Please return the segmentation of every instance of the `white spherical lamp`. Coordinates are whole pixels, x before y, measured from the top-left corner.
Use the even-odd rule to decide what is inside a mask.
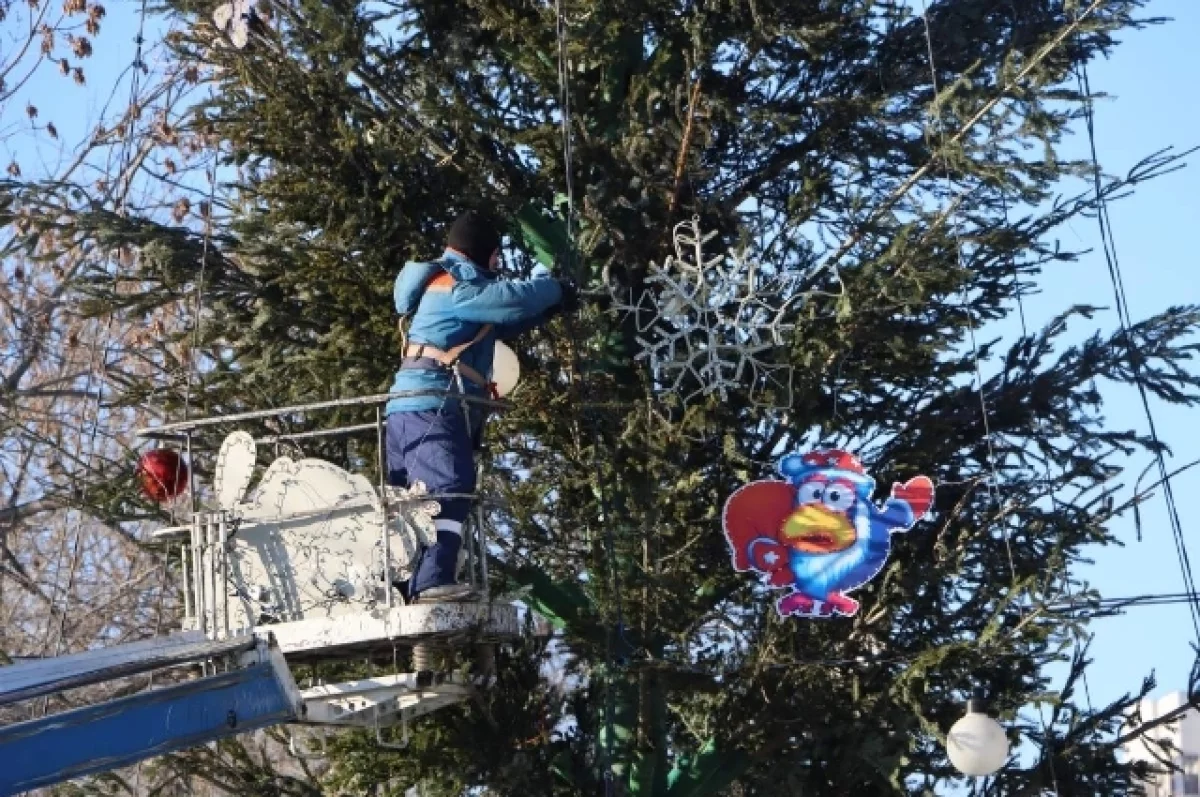
[[[986,705],[981,692],[977,691],[975,697],[968,702],[967,713],[952,726],[947,738],[947,752],[952,765],[964,775],[979,777],[993,774],[1001,768],[1008,758],[1009,744],[1003,727],[986,713]]]
[[[495,347],[493,361],[492,378],[497,394],[502,397],[510,394],[517,384],[520,377],[520,367],[518,358],[511,348],[497,340]]]

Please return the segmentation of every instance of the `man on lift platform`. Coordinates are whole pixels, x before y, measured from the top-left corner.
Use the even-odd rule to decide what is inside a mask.
[[[547,277],[516,281],[496,278],[502,237],[482,215],[469,210],[453,222],[443,257],[430,263],[408,263],[399,273],[393,290],[397,312],[412,319],[404,358],[392,386],[393,391],[462,391],[475,397],[489,397],[495,340],[507,340],[544,323],[558,312],[574,312],[579,301],[571,284]],[[386,408],[387,424],[386,446],[390,485],[403,486],[422,481],[430,494],[473,494],[477,488],[474,454],[481,436],[485,414],[482,409],[451,397],[432,395],[390,400]],[[439,499],[440,511],[435,520],[436,542],[422,552],[411,579],[401,586],[406,601],[471,599],[470,586],[457,584],[456,569],[463,541],[462,528],[471,508],[469,498]]]

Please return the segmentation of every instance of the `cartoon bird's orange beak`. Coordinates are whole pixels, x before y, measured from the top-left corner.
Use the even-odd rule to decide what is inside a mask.
[[[838,552],[847,548],[855,542],[857,536],[853,526],[845,514],[828,509],[818,504],[808,504],[799,508],[788,517],[782,529],[782,538],[785,543],[802,552],[826,554]]]

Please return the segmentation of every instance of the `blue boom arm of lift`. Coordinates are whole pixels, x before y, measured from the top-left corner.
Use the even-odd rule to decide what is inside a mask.
[[[6,796],[132,764],[138,761],[264,727],[297,720],[300,704],[299,695],[280,653],[261,644],[262,655],[256,663],[230,671],[156,689],[109,702],[0,728],[0,795]],[[228,653],[229,642],[213,646],[216,653]],[[24,696],[44,690],[20,689]],[[134,667],[125,664],[120,674],[128,674]],[[255,646],[252,637],[247,647]]]

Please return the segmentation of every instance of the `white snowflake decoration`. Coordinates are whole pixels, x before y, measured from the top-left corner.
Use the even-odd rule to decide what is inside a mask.
[[[794,369],[771,358],[775,350],[783,346],[794,325],[783,322],[787,311],[800,291],[798,275],[783,274],[747,259],[745,251],[733,251],[707,256],[703,248],[717,233],[703,234],[696,219],[677,224],[673,232],[675,253],[660,266],[652,263],[640,301],[634,302],[631,297],[615,297],[614,308],[620,312],[633,313],[637,321],[637,340],[642,349],[634,359],[648,359],[661,390],[678,396],[685,403],[714,393],[726,400],[730,391],[749,390],[751,402],[773,387],[775,404],[790,405]]]

